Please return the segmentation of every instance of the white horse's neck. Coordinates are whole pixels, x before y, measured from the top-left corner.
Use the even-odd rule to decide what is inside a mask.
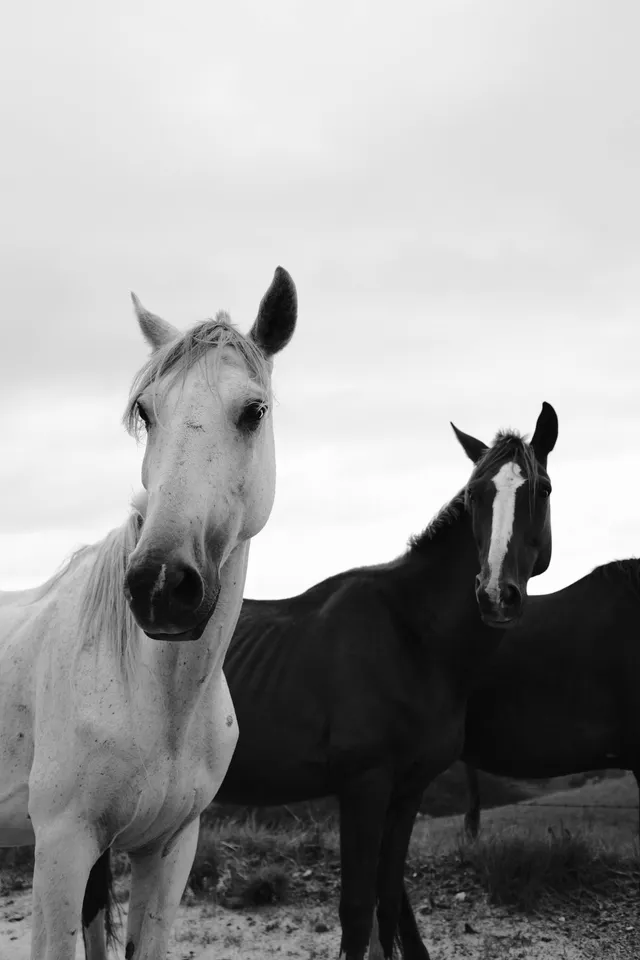
[[[220,678],[225,655],[233,634],[240,613],[246,576],[250,541],[245,541],[234,549],[221,571],[221,589],[215,610],[201,638],[191,642],[169,642],[154,640],[139,632],[138,669],[143,669],[151,681],[154,697],[160,700],[174,728],[181,725],[181,721],[188,723],[199,702],[210,694],[210,686]]]

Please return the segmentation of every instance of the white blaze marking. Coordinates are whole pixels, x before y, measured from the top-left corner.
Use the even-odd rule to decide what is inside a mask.
[[[499,584],[504,561],[513,530],[517,489],[526,482],[522,475],[520,466],[513,461],[503,465],[493,479],[496,489],[493,505],[491,540],[488,553],[489,579],[486,590],[492,601],[497,604],[500,599]]]

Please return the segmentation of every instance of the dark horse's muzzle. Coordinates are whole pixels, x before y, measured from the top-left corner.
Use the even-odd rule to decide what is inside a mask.
[[[218,572],[215,568],[203,571],[178,553],[173,554],[145,552],[137,556],[133,552],[125,576],[125,594],[133,615],[139,627],[152,639],[181,641],[196,640],[201,636],[215,608],[220,590],[220,580]]]
[[[512,580],[503,580],[494,588],[479,574],[476,578],[476,596],[482,621],[489,626],[500,628],[508,628],[516,624],[522,615],[526,593]]]

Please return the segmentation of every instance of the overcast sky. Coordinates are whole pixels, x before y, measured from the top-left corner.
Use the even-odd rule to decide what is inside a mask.
[[[99,538],[123,520],[139,480],[141,452],[119,424],[131,379],[147,355],[128,298],[132,288],[148,307],[183,328],[223,308],[247,331],[277,263],[289,269],[298,287],[300,313],[296,336],[275,364],[278,491],[271,520],[252,546],[246,594],[258,597],[288,596],[349,565],[389,560],[467,480],[470,467],[448,422],[488,441],[501,426],[531,432],[544,399],[557,409],[561,434],[549,464],[553,493],[554,556],[549,572],[531,585],[534,592],[557,589],[604,561],[640,553],[639,442],[640,364],[640,7],[636,1],[432,0],[390,4],[359,0],[147,3],[41,2],[13,4],[0,37],[2,350],[0,356],[3,454],[0,476],[0,588],[17,588],[45,580],[73,548]]]

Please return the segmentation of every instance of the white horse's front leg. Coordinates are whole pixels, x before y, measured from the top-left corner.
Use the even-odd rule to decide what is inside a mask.
[[[83,822],[66,816],[36,828],[35,864],[33,880],[33,902],[31,960],[75,960],[77,935],[81,929],[81,913],[85,888],[91,868],[100,853],[97,841]]]
[[[170,850],[165,857],[161,848],[147,854],[131,854],[131,891],[125,954],[126,960],[166,960],[169,937],[180,901],[185,888],[195,855],[199,831],[199,817],[187,824],[173,842]]]

